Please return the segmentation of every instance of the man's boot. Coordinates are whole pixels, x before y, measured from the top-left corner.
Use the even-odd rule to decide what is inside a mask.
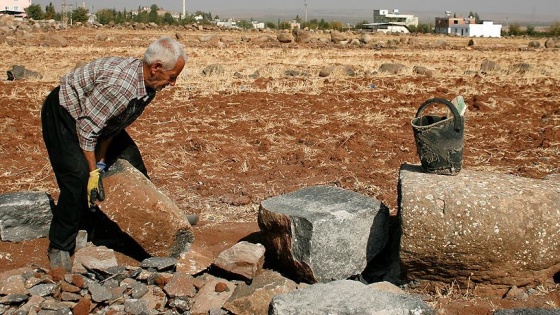
[[[71,254],[67,251],[52,248],[48,248],[48,257],[50,261],[50,268],[52,269],[61,268],[67,271],[67,272],[71,272],[72,268],[72,263],[70,255]]]

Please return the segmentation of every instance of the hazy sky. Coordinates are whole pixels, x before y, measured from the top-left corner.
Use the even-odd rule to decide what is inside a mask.
[[[560,0],[471,0],[465,1],[431,0],[419,1],[415,0],[307,0],[308,15],[312,16],[314,10],[331,9],[360,9],[371,11],[375,9],[398,9],[405,15],[407,11],[426,12],[438,12],[447,10],[465,15],[471,11],[479,13],[497,13],[505,15],[509,14],[560,16]],[[185,0],[187,13],[199,10],[205,12],[210,12],[214,15],[221,15],[220,10],[251,10],[258,7],[258,11],[291,10],[301,9],[303,13],[305,0]],[[135,9],[139,6],[149,6],[154,3],[167,10],[182,12],[183,0],[90,0],[84,3],[89,10],[93,5],[94,11],[104,8],[114,8],[118,10],[128,9]],[[62,0],[33,0],[32,4],[40,4],[44,7],[51,3],[60,11]],[[82,6],[84,1],[65,0],[67,4]]]

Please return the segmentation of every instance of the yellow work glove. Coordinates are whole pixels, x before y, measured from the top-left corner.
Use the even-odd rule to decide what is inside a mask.
[[[101,170],[98,168],[89,173],[89,177],[87,187],[87,195],[89,207],[92,208],[96,206],[96,201],[104,201],[104,192],[101,178],[100,174]]]

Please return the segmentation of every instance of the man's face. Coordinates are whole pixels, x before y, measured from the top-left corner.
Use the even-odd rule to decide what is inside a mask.
[[[183,69],[185,64],[184,58],[179,58],[174,68],[169,70],[163,70],[161,63],[157,62],[151,66],[149,70],[149,74],[145,80],[145,85],[157,91],[159,91],[169,85],[174,86],[176,82],[177,78]]]

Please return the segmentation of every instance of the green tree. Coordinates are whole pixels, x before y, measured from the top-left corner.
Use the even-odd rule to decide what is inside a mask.
[[[512,35],[517,36],[522,34],[521,28],[519,24],[517,23],[514,23],[510,24],[507,31],[509,35]]]
[[[551,36],[560,36],[560,21],[556,21],[558,22],[553,23],[549,28],[548,34]]]
[[[537,33],[534,26],[532,25],[528,25],[526,28],[526,34],[530,36],[538,35],[537,34]]]
[[[160,18],[158,14],[158,7],[156,4],[152,4],[150,8],[150,11],[148,15],[148,20],[149,22],[158,23],[160,22]]]
[[[75,9],[71,12],[71,15],[73,23],[80,22],[82,22],[83,23],[88,21],[88,10],[83,8],[84,7],[80,7]]]
[[[28,17],[34,20],[40,20],[44,19],[44,14],[40,5],[36,4],[33,4],[26,8],[25,7],[25,11]]]
[[[475,23],[479,24],[480,22],[481,24],[481,20],[477,12],[470,11],[469,14],[468,18],[472,17],[475,18]]]
[[[411,33],[420,33],[427,34],[432,32],[431,27],[429,24],[425,23],[419,23],[418,26],[410,25],[409,24],[408,28]]]
[[[250,21],[246,20],[241,20],[236,23],[238,27],[242,28],[243,29],[250,29],[254,28],[252,23]]]
[[[57,14],[55,8],[52,3],[49,3],[45,8],[45,19],[55,19],[57,18]]]
[[[322,30],[332,29],[331,28],[331,27],[330,23],[327,22],[323,19],[321,19],[318,25],[318,28]]]
[[[278,29],[282,29],[283,30],[287,29],[291,29],[291,24],[290,22],[284,21],[285,22],[280,22],[278,26]]]
[[[149,21],[149,17],[148,12],[144,11],[140,6],[138,9],[138,14],[133,17],[133,21],[135,22],[142,23],[148,23]]]
[[[331,29],[335,30],[339,30],[339,31],[343,29],[343,25],[344,26],[342,22],[338,21],[333,21],[330,23]]]
[[[364,20],[360,22],[355,25],[355,28],[358,29],[364,29],[364,24],[368,24],[369,22],[366,20]]]
[[[97,21],[102,24],[107,24],[111,22],[116,22],[115,12],[114,8],[113,10],[107,9],[101,9],[103,10],[98,10],[96,13]]]
[[[274,22],[266,22],[265,27],[266,25],[266,28],[272,29],[276,29],[277,26],[276,25]]]
[[[303,23],[302,27],[310,29],[310,30],[319,28],[319,21],[316,19],[312,19],[307,22]]]
[[[166,12],[162,18],[162,23],[168,25],[173,25],[177,23],[176,19],[170,14],[172,13]]]

